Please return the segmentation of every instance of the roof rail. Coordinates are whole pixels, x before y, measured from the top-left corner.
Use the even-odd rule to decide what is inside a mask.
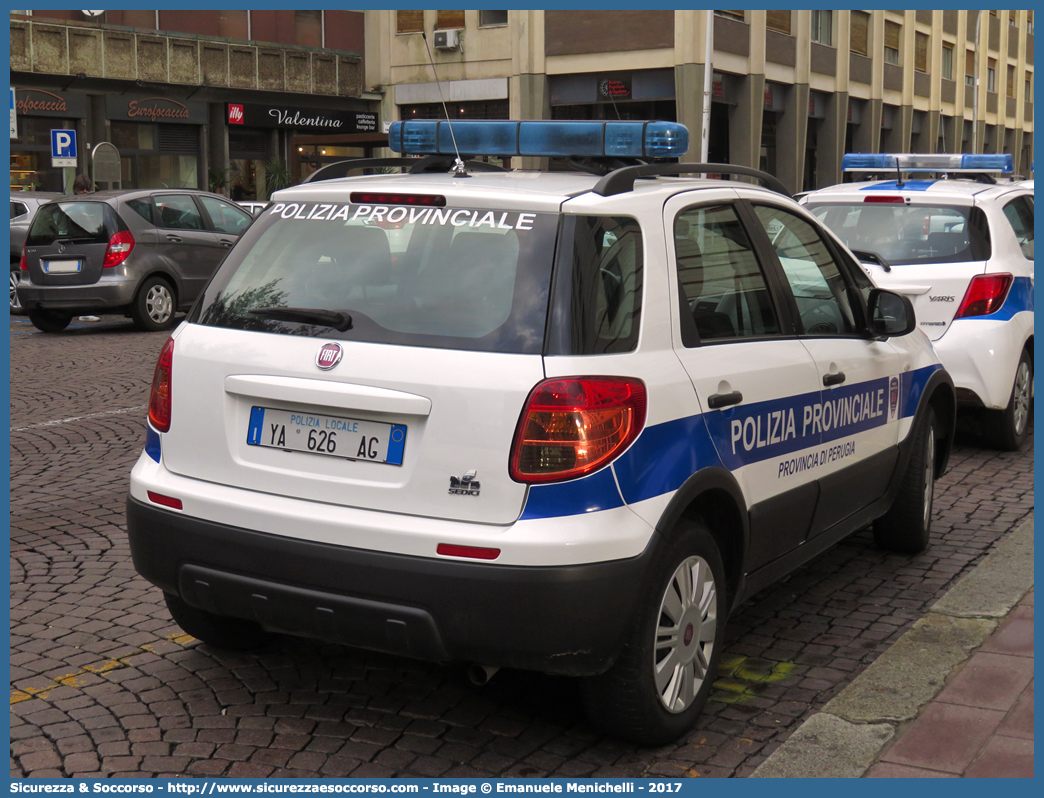
[[[766,188],[790,198],[791,194],[780,180],[769,174],[749,167],[715,163],[671,163],[667,164],[651,164],[624,167],[611,172],[600,180],[593,189],[593,192],[602,196],[610,196],[631,191],[637,178],[698,173],[739,175],[757,178]]]
[[[441,155],[435,155],[422,158],[364,158],[348,159],[332,163],[317,169],[302,182],[307,183],[344,177],[353,170],[372,168],[397,168],[408,169],[410,174],[446,171],[452,169],[454,162],[453,156]],[[475,171],[506,171],[501,167],[483,162],[468,161],[467,166]]]

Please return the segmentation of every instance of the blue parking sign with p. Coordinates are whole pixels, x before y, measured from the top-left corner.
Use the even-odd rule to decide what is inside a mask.
[[[52,167],[75,167],[77,163],[76,133],[72,130],[58,129],[51,129]]]

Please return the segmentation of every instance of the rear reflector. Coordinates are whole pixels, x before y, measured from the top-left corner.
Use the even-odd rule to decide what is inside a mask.
[[[608,464],[623,452],[638,436],[644,426],[646,410],[646,389],[641,380],[613,377],[579,377],[545,380],[533,389],[522,412],[515,436],[510,463],[510,476],[517,481],[527,483],[560,481],[584,475]]]
[[[501,549],[446,544],[442,543],[437,545],[437,553],[440,555],[485,560],[493,560],[497,558],[501,552]]]
[[[354,192],[350,194],[350,203],[357,204],[408,205],[439,207],[443,207],[447,204],[445,197],[440,195],[426,195],[391,193]]]
[[[864,203],[879,203],[900,204],[904,204],[905,201],[903,197],[899,196],[889,196],[869,195],[864,198]]]
[[[954,318],[956,319],[988,315],[996,312],[1002,307],[1013,281],[1013,274],[987,274],[974,277],[970,283],[963,300]]]
[[[149,500],[157,504],[179,510],[183,509],[182,500],[149,491],[147,493]]]

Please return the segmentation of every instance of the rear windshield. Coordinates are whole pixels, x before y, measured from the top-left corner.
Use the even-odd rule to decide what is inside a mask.
[[[263,212],[231,251],[189,319],[204,325],[369,342],[517,353],[539,353],[543,343],[550,279],[558,227],[558,214],[451,207],[387,206],[337,203],[276,203]],[[309,318],[308,310],[344,312],[351,317],[351,328],[340,332],[320,317]],[[280,309],[290,309],[301,319],[289,319]]]
[[[49,244],[57,240],[67,241],[73,243],[106,243],[117,230],[117,221],[115,212],[104,202],[70,201],[45,204],[41,206],[29,229],[26,246]]]
[[[810,203],[806,207],[830,228],[853,251],[873,252],[883,257],[889,264],[950,263],[987,260],[990,256],[991,246],[987,221],[981,209],[967,206],[940,206],[895,204],[879,202],[845,203]]]

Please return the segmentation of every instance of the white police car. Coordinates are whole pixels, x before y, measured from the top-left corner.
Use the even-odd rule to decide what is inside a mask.
[[[164,346],[155,371],[145,451],[131,473],[128,528],[135,567],[164,591],[173,617],[187,632],[217,646],[247,647],[273,629],[419,658],[581,676],[588,713],[604,730],[643,743],[664,743],[690,729],[712,686],[728,614],[749,596],[870,522],[881,546],[918,552],[928,543],[934,480],[948,462],[955,408],[952,383],[914,321],[909,299],[873,288],[854,259],[809,213],[782,194],[747,184],[673,177],[693,167],[662,163],[580,172],[447,171],[455,159],[438,154],[395,163],[409,173],[324,180],[359,163],[330,165],[307,184],[282,191],[234,247],[194,310]],[[458,147],[468,153],[596,156],[593,163],[684,154],[688,131],[672,123],[488,122],[452,125]],[[454,152],[446,123],[408,122],[391,126],[392,147],[406,153]],[[753,174],[782,190],[774,178],[739,167],[716,166],[713,171]]]
[[[1032,182],[995,183],[989,174],[1012,174],[1012,155],[848,155],[842,160],[845,172],[942,173],[957,179],[893,179],[848,183],[810,193],[801,201],[859,256],[876,284],[911,296],[920,329],[929,336],[956,385],[958,402],[963,407],[982,409],[987,432],[996,447],[1016,450],[1026,437],[1032,407],[1034,314],[1033,291],[1034,208]]]

